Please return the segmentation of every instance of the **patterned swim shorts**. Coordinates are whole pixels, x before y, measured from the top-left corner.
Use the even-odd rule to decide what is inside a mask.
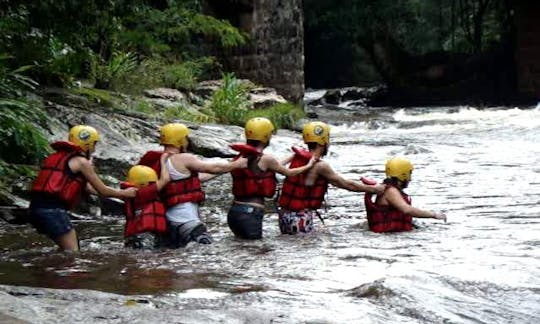
[[[313,218],[317,215],[317,211],[313,210],[293,211],[280,210],[278,214],[279,216],[279,226],[282,234],[286,234],[307,233],[313,231]]]

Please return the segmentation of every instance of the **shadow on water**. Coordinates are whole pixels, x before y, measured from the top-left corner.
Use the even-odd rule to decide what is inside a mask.
[[[171,269],[163,268],[145,268],[138,265],[132,257],[127,255],[114,255],[106,256],[98,254],[94,255],[83,254],[76,256],[72,255],[56,254],[46,257],[37,257],[24,263],[4,261],[0,263],[0,280],[3,284],[68,289],[89,289],[126,295],[155,294],[199,288],[217,288],[224,277],[218,274],[193,272],[185,273],[179,273]],[[81,266],[81,263],[92,264],[89,266]]]

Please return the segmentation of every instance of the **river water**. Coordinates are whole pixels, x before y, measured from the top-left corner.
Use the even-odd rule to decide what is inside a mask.
[[[121,323],[138,319],[142,322],[227,323],[540,323],[540,108],[505,108],[441,107],[431,108],[350,110],[333,122],[330,153],[326,160],[346,178],[357,179],[364,175],[382,181],[385,159],[394,155],[405,155],[414,163],[413,179],[407,191],[412,197],[414,206],[448,213],[448,223],[430,219],[416,220],[417,229],[409,233],[377,234],[368,231],[361,194],[333,188],[329,192],[324,226],[319,220],[317,233],[294,236],[280,235],[270,201],[262,241],[251,242],[234,239],[226,224],[226,211],[231,197],[229,175],[223,176],[206,184],[208,199],[201,212],[216,242],[206,247],[193,244],[178,251],[134,252],[122,248],[122,217],[109,215],[98,218],[85,218],[75,222],[80,234],[83,252],[74,256],[54,252],[54,247],[29,227],[0,224],[0,283],[8,285],[95,290],[117,294],[86,298],[74,297],[68,289],[33,306],[34,316],[1,306],[0,312],[33,322],[69,322],[73,321]],[[284,158],[290,146],[301,142],[298,134],[281,130],[267,151]],[[41,292],[34,294],[16,292],[16,287],[0,286],[11,295],[39,300]],[[67,307],[69,303],[90,306]]]

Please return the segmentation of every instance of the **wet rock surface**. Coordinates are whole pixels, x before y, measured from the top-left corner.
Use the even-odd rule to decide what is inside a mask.
[[[175,303],[161,301],[160,299],[148,296],[126,296],[89,290],[56,290],[52,289],[5,286],[0,286],[0,320],[4,323],[154,323],[170,323],[171,321],[181,323],[271,323],[276,316],[269,311],[253,309],[248,310],[238,309],[223,309],[219,305],[209,306],[212,300],[200,300],[201,304],[197,305],[183,305],[181,300]]]

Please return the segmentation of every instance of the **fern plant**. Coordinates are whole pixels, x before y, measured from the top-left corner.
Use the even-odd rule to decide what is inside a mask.
[[[10,57],[6,55],[0,55],[0,159],[12,163],[35,164],[48,153],[48,143],[46,138],[36,126],[46,124],[46,116],[44,112],[32,102],[24,98],[24,90],[29,89],[33,89],[38,85],[35,81],[21,74],[30,68],[30,66],[25,66],[12,70],[6,67],[6,62]]]
[[[107,89],[114,88],[116,83],[120,81],[124,77],[136,69],[138,64],[135,54],[130,52],[125,53],[123,52],[115,52],[108,62],[103,62],[103,60],[96,55],[92,56],[90,76],[95,82],[95,87],[99,89]]]

